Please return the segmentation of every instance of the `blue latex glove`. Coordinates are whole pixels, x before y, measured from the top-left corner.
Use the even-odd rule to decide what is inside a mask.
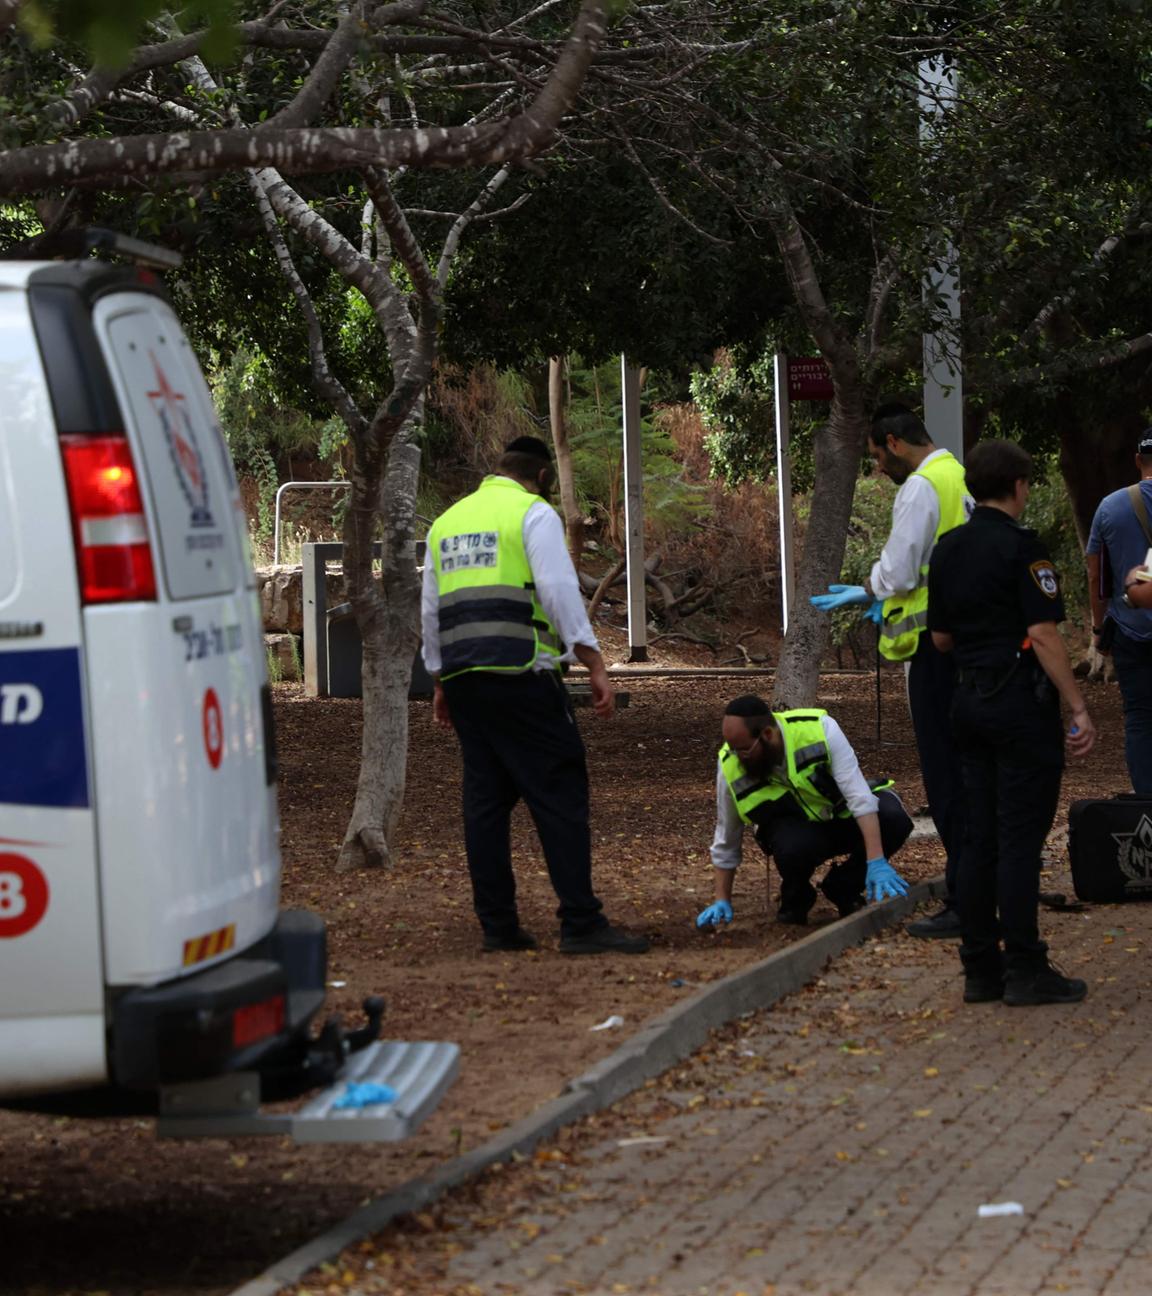
[[[697,928],[714,927],[719,927],[721,923],[731,923],[733,916],[733,908],[729,901],[721,899],[716,901],[703,910],[696,919]]]
[[[810,603],[820,611],[827,612],[846,606],[868,604],[873,598],[862,586],[837,584],[830,584],[828,593],[810,597]]]
[[[357,1108],[394,1102],[396,1097],[396,1092],[389,1085],[373,1082],[349,1082],[343,1094],[333,1102],[333,1107],[338,1109]]]
[[[868,861],[866,879],[866,896],[869,901],[878,901],[907,895],[908,885],[893,868],[884,856]]]
[[[882,625],[884,620],[883,605],[883,601],[874,597],[872,603],[863,613],[863,618],[872,621],[878,628]]]

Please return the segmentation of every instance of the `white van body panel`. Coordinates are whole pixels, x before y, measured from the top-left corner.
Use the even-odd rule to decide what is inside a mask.
[[[92,318],[123,412],[144,494],[159,589],[158,602],[88,607],[84,616],[94,754],[107,981],[110,987],[151,984],[204,968],[251,945],[272,929],[278,912],[280,872],[275,788],[267,784],[261,696],[267,673],[258,608],[250,587],[235,477],[200,370],[175,315],[163,300],[144,294],[116,293],[97,301]],[[228,929],[228,939],[207,939]]]
[[[0,1092],[15,1093],[38,1087],[73,1088],[106,1080],[101,924],[80,605],[70,517],[53,412],[23,291],[11,291],[13,267],[0,277],[0,1060]]]

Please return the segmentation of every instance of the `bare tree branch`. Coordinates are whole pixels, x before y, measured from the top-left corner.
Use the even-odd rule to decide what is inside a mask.
[[[457,217],[444,242],[435,278],[441,290],[446,286],[451,265],[464,232],[469,225],[478,218],[498,190],[509,179],[510,171],[506,165],[496,173],[469,207]]]
[[[334,33],[297,94],[286,107],[261,124],[260,130],[271,128],[287,129],[306,125],[314,118],[335,91],[344,73],[354,57],[363,32],[364,22],[362,6],[357,4],[341,18]]]
[[[337,411],[354,438],[363,437],[368,425],[344,386],[331,370],[327,356],[322,329],[310,294],[297,269],[261,180],[261,173],[249,170],[246,177],[254,195],[264,228],[270,239],[280,269],[301,310],[306,326],[313,383],[317,390]]]
[[[94,139],[24,147],[0,152],[0,195],[19,195],[79,183],[94,183],[125,176],[155,176],[181,172],[214,173],[269,165],[286,174],[316,173],[350,169],[501,164],[538,153],[551,145],[563,116],[572,108],[594,53],[604,35],[604,0],[584,0],[573,29],[545,84],[521,116],[501,122],[442,128],[394,129],[336,128],[314,129],[263,127],[254,131],[241,128]]]

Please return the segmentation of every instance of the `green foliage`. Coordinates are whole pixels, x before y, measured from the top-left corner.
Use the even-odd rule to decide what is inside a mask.
[[[263,541],[272,537],[275,496],[280,480],[276,457],[316,452],[335,475],[342,476],[343,424],[334,417],[322,422],[285,403],[279,395],[274,370],[264,353],[240,349],[211,369],[210,381],[221,425],[238,471],[254,480],[257,490],[256,539]]]
[[[714,476],[733,488],[745,482],[764,482],[776,476],[773,354],[767,349],[735,348],[720,355],[716,364],[691,376],[691,391],[706,428],[705,444]],[[814,480],[813,437],[817,424],[807,403],[792,408],[789,446],[792,465],[793,493],[810,490]]]
[[[586,513],[603,517],[610,542],[619,550],[623,542],[623,459],[622,438],[623,412],[619,362],[584,369],[574,362],[569,371],[571,398],[568,413],[575,485],[581,507]],[[703,487],[688,482],[671,434],[649,415],[642,417],[641,428],[645,524],[649,538],[658,545],[666,535],[683,532],[711,509]]]
[[[1071,504],[1054,455],[1034,458],[1034,475],[1028,502],[1021,523],[1035,530],[1046,546],[1050,557],[1061,579],[1061,589],[1066,613],[1071,621],[1081,626],[1091,623],[1084,558],[1077,532]]]
[[[99,66],[121,67],[126,63],[147,24],[174,8],[167,0],[25,0],[20,13],[20,25],[38,45],[47,46],[59,39],[82,43]],[[204,51],[208,57],[219,58],[229,53],[233,45],[228,29],[236,7],[234,0],[189,0],[179,8],[183,19],[191,29],[207,23],[209,34]]]

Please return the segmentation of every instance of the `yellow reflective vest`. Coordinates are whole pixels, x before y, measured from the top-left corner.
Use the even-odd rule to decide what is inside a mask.
[[[542,498],[509,477],[488,476],[476,490],[449,508],[434,522],[427,536],[427,560],[435,563],[439,598],[438,617],[443,680],[473,670],[517,673],[530,670],[542,647],[559,657],[563,650],[558,637],[535,596],[533,576],[523,542],[523,523],[528,510]]]
[[[816,709],[797,709],[773,714],[784,740],[785,760],[783,766],[766,773],[749,773],[726,742],[720,749],[719,762],[740,817],[745,824],[752,823],[751,813],[761,806],[791,796],[809,820],[818,821],[853,817],[832,777],[828,745],[821,722],[827,711]]]
[[[883,602],[883,621],[880,629],[879,650],[887,660],[898,661],[910,658],[916,651],[920,636],[927,628],[928,588],[927,584],[929,551],[919,573],[919,583],[912,592],[895,594]],[[966,494],[964,468],[949,451],[944,451],[916,470],[914,474],[928,480],[936,492],[939,502],[939,519],[933,541],[933,547],[943,534],[967,521],[964,503]]]

